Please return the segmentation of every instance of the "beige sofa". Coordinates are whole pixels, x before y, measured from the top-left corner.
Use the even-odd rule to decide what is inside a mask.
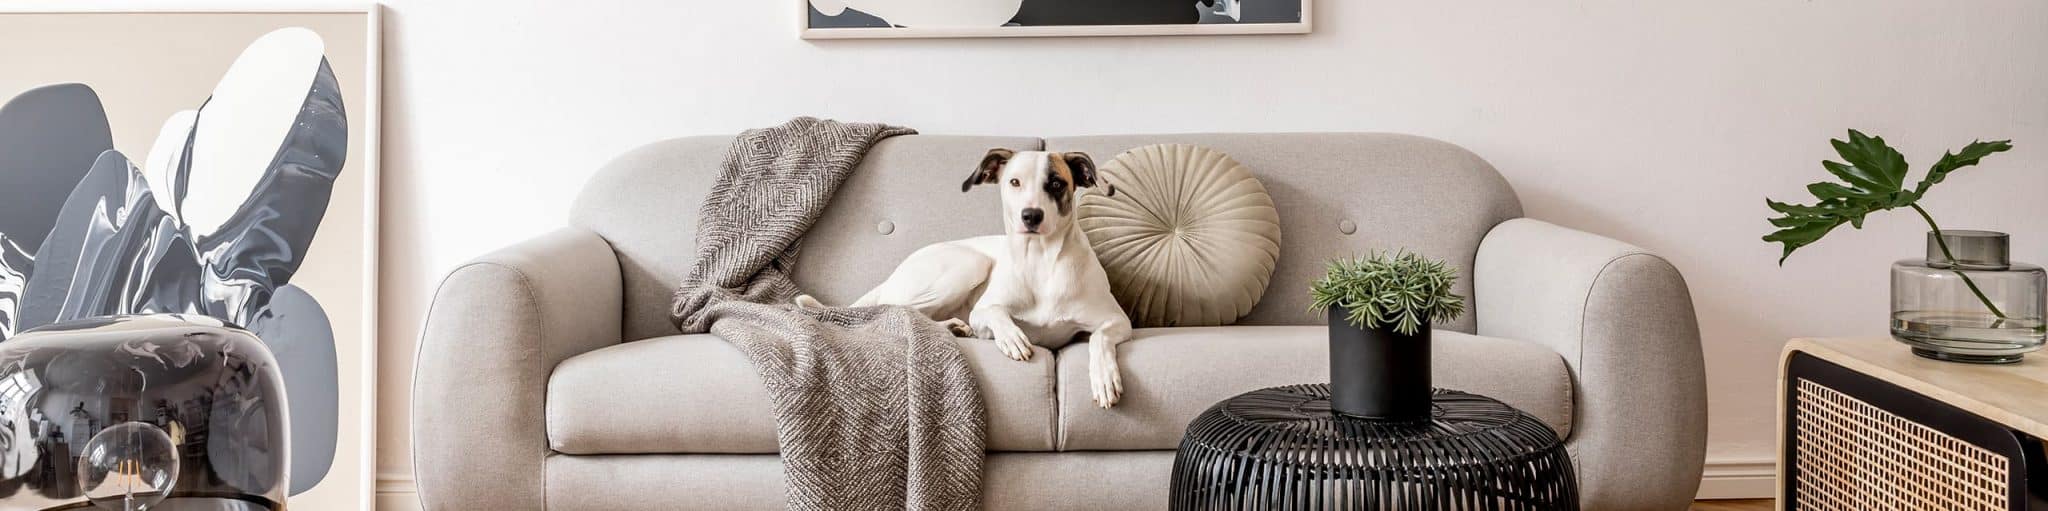
[[[958,183],[989,147],[1087,152],[1101,161],[1139,145],[1174,142],[1204,145],[1229,153],[1258,174],[1279,206],[1285,246],[1267,294],[1240,326],[1142,329],[1121,348],[1126,388],[1121,405],[1104,411],[1090,405],[1082,345],[1012,362],[986,341],[959,340],[979,374],[988,410],[985,500],[988,509],[1164,509],[1174,449],[1189,420],[1218,400],[1266,386],[1327,380],[1325,326],[1306,310],[1306,286],[1329,258],[1396,246],[1447,259],[1462,271],[1458,291],[1472,297],[1469,313],[1439,329],[1433,359],[1437,385],[1492,396],[1544,420],[1568,440],[1587,509],[1683,509],[1697,491],[1706,433],[1703,365],[1693,309],[1683,278],[1666,260],[1621,242],[1525,218],[1509,184],[1482,159],[1449,143],[1400,134],[1137,134],[1056,138],[904,135],[877,145],[806,239],[797,280],[826,303],[845,303],[878,282],[912,250],[930,243],[998,231],[995,196],[958,192]],[[655,143],[624,155],[597,175],[575,200],[570,227],[484,256],[448,274],[434,300],[417,356],[413,431],[419,492],[428,509],[780,509],[784,500],[773,418],[755,372],[735,349],[711,335],[677,335],[666,314],[672,289],[690,264],[698,208],[730,137],[695,137]]]

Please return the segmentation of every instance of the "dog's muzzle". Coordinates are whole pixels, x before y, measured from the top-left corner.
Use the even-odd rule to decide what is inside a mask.
[[[1026,208],[1021,211],[1021,219],[1025,228],[1029,232],[1037,232],[1038,228],[1042,223],[1044,218],[1044,211],[1039,208]]]

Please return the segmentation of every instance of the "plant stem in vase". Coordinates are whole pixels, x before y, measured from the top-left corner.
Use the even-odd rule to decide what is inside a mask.
[[[1922,217],[1929,226],[1931,231],[1931,238],[1939,248],[1944,260],[1950,265],[1960,265],[1959,261],[1955,256],[1937,223],[1926,210],[1917,204],[1910,204],[1911,208]],[[1958,270],[1954,272],[1987,309],[2002,322],[2007,317],[1983,292],[1973,279],[1967,274]]]

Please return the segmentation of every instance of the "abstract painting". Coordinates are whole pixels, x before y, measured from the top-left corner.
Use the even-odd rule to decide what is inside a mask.
[[[374,243],[374,113],[375,15],[369,10],[339,12],[239,13],[203,12],[0,12],[0,113],[0,343],[21,332],[59,322],[122,314],[171,313],[211,316],[254,332],[274,354],[284,377],[290,422],[291,493],[348,510],[367,502],[368,422],[367,370],[371,354]]]
[[[804,9],[802,37],[809,39],[933,37],[1007,37],[1062,36],[1272,34],[1310,32],[1311,0],[800,0]]]

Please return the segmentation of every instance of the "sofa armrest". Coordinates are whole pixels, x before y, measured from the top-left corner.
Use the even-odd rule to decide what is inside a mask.
[[[456,268],[442,282],[431,305],[419,344],[415,368],[412,424],[415,470],[421,499],[426,509],[545,509],[543,463],[549,452],[544,420],[546,383],[557,364],[569,357],[620,342],[623,294],[619,266],[610,245],[592,231],[570,227],[503,249]]]
[[[1568,446],[1578,467],[1582,502],[1599,509],[1685,509],[1693,499],[1700,481],[1706,441],[1706,404],[1704,367],[1697,322],[1685,280],[1669,262],[1644,250],[1614,240],[1530,219],[1514,219],[1496,226],[1481,242],[1474,269],[1474,310],[1479,334],[1533,341],[1557,351],[1566,361],[1574,379],[1574,423]]]

